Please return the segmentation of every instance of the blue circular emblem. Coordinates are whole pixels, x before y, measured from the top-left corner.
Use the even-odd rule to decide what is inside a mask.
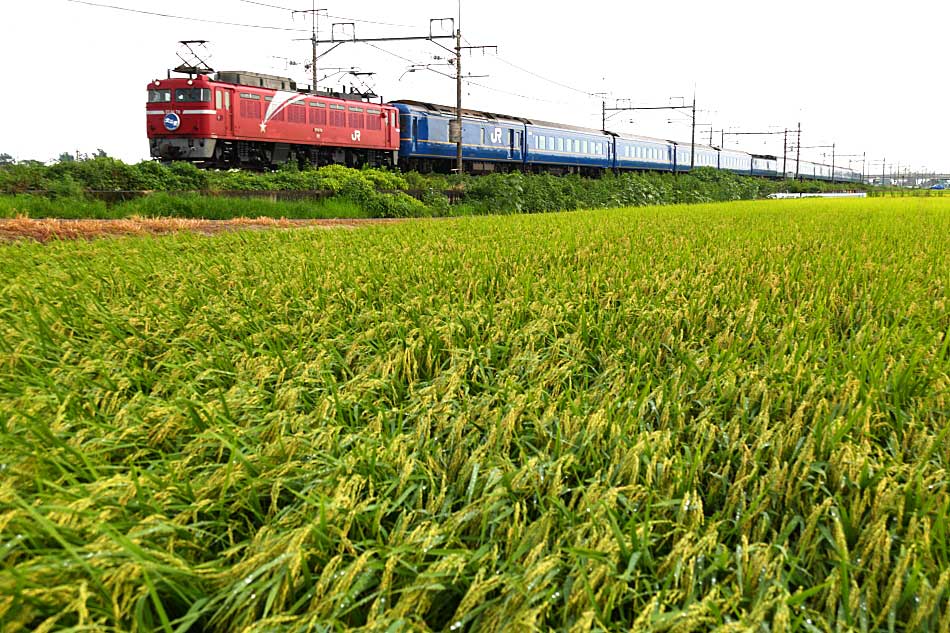
[[[175,131],[179,128],[181,124],[181,120],[178,114],[174,113],[167,113],[164,118],[164,125],[167,130],[171,132]]]

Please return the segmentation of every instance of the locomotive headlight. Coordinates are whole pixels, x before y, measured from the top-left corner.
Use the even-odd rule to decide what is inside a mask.
[[[161,82],[159,80],[155,80],[154,83],[155,86],[157,87],[161,85]]]
[[[187,83],[190,86],[194,85],[194,81],[190,79],[189,79]]]

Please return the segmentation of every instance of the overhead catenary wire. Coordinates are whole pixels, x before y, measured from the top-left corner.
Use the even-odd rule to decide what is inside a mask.
[[[241,23],[203,18],[183,16],[94,2],[87,0],[65,0],[71,3],[163,18],[244,28],[250,28],[286,32],[305,33],[307,29]],[[501,58],[496,58],[504,63],[516,69],[558,86],[589,97],[600,98],[593,94],[544,77]],[[491,91],[523,99],[544,103],[558,103],[552,101],[487,86],[466,79],[468,84]],[[358,22],[400,27],[410,27],[405,25],[337,16],[328,16],[337,19],[346,19]],[[290,8],[254,0],[238,0],[244,3],[292,12]],[[421,65],[411,59],[398,55],[380,47],[370,44],[371,46],[412,64]]]
[[[463,81],[468,85],[477,87],[494,92],[532,101],[544,103],[559,103],[555,101],[546,100],[500,89],[488,86],[463,77]],[[422,69],[445,77],[452,78],[452,77],[428,67],[428,66],[393,52],[369,42],[361,42],[371,47]]]
[[[516,64],[496,55],[495,59],[515,69],[551,84],[579,94],[599,100],[602,98],[601,96],[546,77]]]
[[[193,17],[182,16],[113,5],[93,2],[86,0],[64,0],[67,2],[83,5],[157,17],[203,23],[243,28],[248,28],[287,32],[310,32],[305,29],[264,25],[250,24]]]
[[[404,28],[413,28],[412,25],[401,24],[355,18],[343,16],[329,15],[326,17],[342,20],[346,20],[354,22]],[[270,8],[293,13],[295,10],[289,7],[277,5],[256,0],[237,0],[242,3]]]

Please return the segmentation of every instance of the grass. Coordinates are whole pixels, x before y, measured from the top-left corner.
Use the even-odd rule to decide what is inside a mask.
[[[196,194],[154,194],[145,197],[112,205],[82,197],[53,198],[31,195],[0,196],[0,218],[113,219],[124,219],[134,217],[227,220],[240,218],[351,219],[370,217],[357,203],[338,197],[321,200],[290,202],[233,198],[221,198]]]
[[[247,233],[0,247],[0,563],[0,620],[5,630],[202,631],[449,630],[853,631],[950,629],[950,478],[950,298],[950,205],[943,199],[768,202],[452,220],[350,230]]]

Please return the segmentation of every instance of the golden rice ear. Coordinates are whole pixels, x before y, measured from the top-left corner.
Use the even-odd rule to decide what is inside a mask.
[[[950,219],[944,199],[851,201],[778,201],[381,224],[346,230],[316,230],[281,219],[248,220],[204,232],[207,221],[136,218],[109,224],[38,220],[30,230],[49,235],[87,235],[86,226],[102,226],[116,238],[0,245],[0,620],[7,629],[249,632],[341,630],[444,631],[939,630],[948,628],[947,538],[950,382],[947,282],[950,277]],[[596,182],[553,180],[559,186],[600,187]],[[516,178],[529,195],[539,183]]]

